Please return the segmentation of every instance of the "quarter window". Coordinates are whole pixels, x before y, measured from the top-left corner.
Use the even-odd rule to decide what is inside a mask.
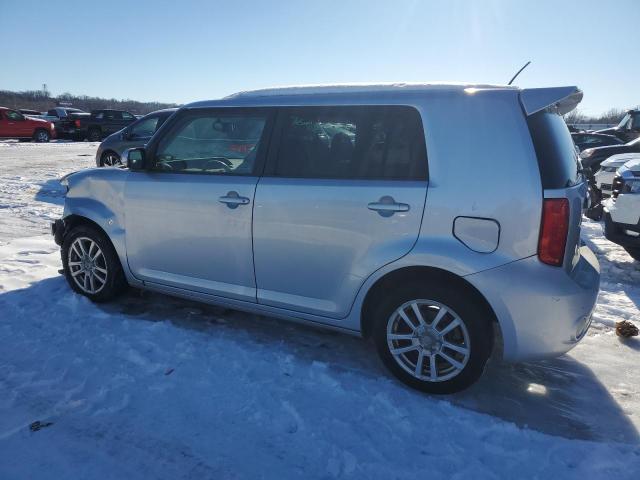
[[[355,179],[425,180],[427,176],[427,162],[422,125],[419,113],[414,108],[393,106],[377,107],[355,107],[309,107],[292,109],[285,114],[275,170],[275,175],[285,177]]]
[[[194,113],[179,119],[165,138],[161,141],[156,152],[154,169],[160,171],[187,173],[227,174],[236,175],[250,175],[254,173],[258,150],[267,120],[267,115],[255,113],[240,114],[214,113]]]

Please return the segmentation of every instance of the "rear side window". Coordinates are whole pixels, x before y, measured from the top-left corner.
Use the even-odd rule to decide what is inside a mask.
[[[398,106],[366,107],[306,107],[285,110],[281,128],[281,133],[274,175],[285,177],[355,179],[427,180],[427,162],[422,123],[419,113],[414,108]]]
[[[569,187],[579,183],[579,171],[578,156],[571,136],[564,120],[558,114],[542,111],[528,117],[527,121],[536,152],[542,183],[543,189],[555,189]]]

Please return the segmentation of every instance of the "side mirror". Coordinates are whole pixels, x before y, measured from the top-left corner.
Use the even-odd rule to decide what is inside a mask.
[[[132,148],[126,150],[123,154],[123,160],[125,160],[126,165],[129,169],[133,171],[140,170],[144,170],[146,166],[145,155],[145,148]]]

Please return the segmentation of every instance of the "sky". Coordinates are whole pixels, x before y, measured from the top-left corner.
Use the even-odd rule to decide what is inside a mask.
[[[640,20],[640,0],[593,1],[499,0],[468,1],[388,0],[331,0],[299,1],[216,0],[64,1],[0,0],[0,90],[36,90],[45,83],[54,95],[66,92],[111,98],[183,103],[221,97],[237,91],[280,85],[354,82],[451,81],[504,84],[529,59],[532,63],[514,83],[522,87],[577,85],[585,92],[580,109],[585,114],[597,114],[612,108],[627,108],[640,104],[639,82],[640,68],[635,41]]]

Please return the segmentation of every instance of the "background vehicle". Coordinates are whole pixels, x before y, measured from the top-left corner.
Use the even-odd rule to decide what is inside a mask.
[[[478,379],[492,350],[495,333],[500,329],[505,359],[518,360],[560,355],[575,346],[587,332],[600,285],[598,263],[590,249],[579,242],[582,207],[586,190],[574,145],[562,116],[583,98],[577,87],[537,89],[477,85],[349,86],[279,88],[241,93],[221,100],[187,105],[174,114],[143,148],[129,149],[124,157],[129,169],[91,169],[66,177],[65,217],[51,226],[71,289],[95,301],[107,301],[128,284],[211,303],[317,324],[373,339],[384,365],[408,386],[434,393],[449,393],[463,389]],[[487,192],[487,182],[497,182],[501,187]]]
[[[628,162],[618,170],[618,174],[614,180],[612,197],[605,202],[605,235],[607,239],[622,246],[634,259],[640,261],[640,160],[633,160]]]
[[[589,148],[612,145],[619,145],[625,143],[615,136],[595,133],[588,133],[580,132],[578,133],[572,133],[572,139],[580,151]]]
[[[81,139],[87,139],[91,141],[100,141],[105,137],[122,129],[137,120],[134,115],[126,111],[105,109],[93,110],[88,117],[76,118],[74,122],[76,128],[75,133],[76,138]]]
[[[640,110],[634,109],[628,111],[616,127],[595,131],[597,133],[613,135],[625,142],[629,142],[639,137],[640,137]]]
[[[122,154],[126,149],[144,146],[149,140],[155,132],[178,108],[171,108],[150,113],[122,130],[112,134],[103,141],[98,148],[96,155],[96,165],[99,167],[121,165]]]
[[[613,155],[627,153],[635,153],[640,152],[640,138],[627,143],[620,145],[605,146],[586,149],[580,153],[581,162],[585,170],[585,175],[593,175],[599,169],[602,162]]]
[[[89,116],[90,114],[79,109],[67,107],[56,107],[48,110],[43,118],[53,122],[55,126],[58,138],[66,138],[71,139],[75,138],[77,130],[77,124],[76,120]]]
[[[47,142],[51,139],[57,137],[53,123],[47,121],[42,119],[27,117],[15,110],[12,110],[5,107],[0,107],[0,138],[11,138],[23,140],[32,139],[37,142]]]
[[[601,163],[600,168],[596,173],[595,176],[596,187],[601,191],[603,199],[611,196],[613,181],[616,175],[617,170],[627,162],[640,159],[640,153],[626,153],[624,154],[618,154],[610,157]]]

